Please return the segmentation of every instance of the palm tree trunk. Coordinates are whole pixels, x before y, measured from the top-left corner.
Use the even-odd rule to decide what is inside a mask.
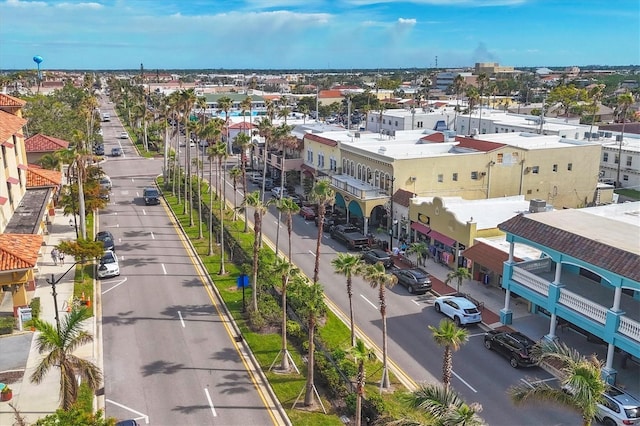
[[[350,322],[351,347],[354,347],[356,343],[355,340],[354,318],[352,297],[353,295],[352,281],[351,274],[347,278],[347,291],[349,300]]]
[[[382,336],[383,342],[382,346],[383,356],[383,375],[381,380],[381,384],[382,388],[387,389],[390,387],[390,383],[388,367],[387,352],[387,332],[386,311],[385,288],[384,284],[379,284],[380,309],[382,321]]]
[[[308,347],[309,349],[307,367],[307,381],[304,402],[304,406],[311,406],[315,403],[314,392],[314,354],[315,350],[314,346],[315,320],[311,314],[308,323],[309,332],[308,341]]]
[[[197,193],[198,205],[198,239],[203,239],[202,220],[202,180],[200,177],[200,163],[198,160],[197,167],[198,178],[197,181],[198,189]]]
[[[289,272],[288,270],[286,276],[283,277],[282,282],[282,291],[281,300],[283,313],[282,322],[282,328],[281,332],[282,336],[282,351],[281,370],[285,372],[290,370],[288,355],[287,338],[287,295],[286,295],[289,276]]]
[[[222,195],[219,200],[220,204],[220,266],[219,275],[226,275],[225,264],[225,256],[224,233],[224,221],[225,203],[224,198]],[[222,175],[222,157],[219,157],[219,175]],[[220,187],[220,191],[223,192],[224,190],[223,186],[222,179],[218,179]]]
[[[208,256],[213,256],[213,180],[212,182],[213,176],[213,161],[210,161],[209,164],[210,165],[209,170],[209,198],[210,202],[209,215],[209,224],[208,235],[209,243],[208,252]]]
[[[243,190],[243,203],[247,204],[246,203],[247,186],[246,165],[246,160],[244,157],[244,152],[241,166],[242,168]],[[244,208],[244,233],[248,233],[248,209]]]
[[[362,408],[362,400],[364,393],[364,362],[359,360],[358,369],[357,382],[356,395],[357,399],[356,400],[356,404],[355,417],[356,415],[355,424],[357,426],[361,426]]]
[[[254,213],[254,233],[253,260],[253,271],[252,294],[252,302],[254,311],[258,313],[257,290],[258,262],[258,254],[260,246],[261,224],[261,217],[260,213],[257,208]]]
[[[318,231],[316,245],[316,252],[314,270],[313,284],[317,283],[319,279],[319,271],[320,249],[321,241],[323,233],[323,229],[325,213],[325,208],[324,203],[319,203],[318,208]]]
[[[452,352],[450,346],[446,345],[445,348],[444,353],[443,370],[443,374],[442,381],[445,388],[449,388],[451,379],[452,371]]]

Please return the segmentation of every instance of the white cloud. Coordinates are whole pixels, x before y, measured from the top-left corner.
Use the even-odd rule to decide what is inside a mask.
[[[104,6],[98,3],[93,2],[79,3],[71,3],[63,2],[65,3],[60,3],[55,5],[55,7],[63,9],[102,9]]]
[[[409,19],[405,18],[398,18],[397,23],[398,25],[403,26],[412,26],[416,25],[417,21],[417,20],[413,18]]]

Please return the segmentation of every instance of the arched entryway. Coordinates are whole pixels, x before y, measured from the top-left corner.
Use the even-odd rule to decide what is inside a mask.
[[[363,231],[364,225],[364,216],[360,205],[357,201],[353,200],[348,203],[348,221],[358,227]]]
[[[370,214],[369,219],[369,225],[370,229],[374,230],[381,227],[387,228],[387,212],[383,205],[378,205],[373,208]]]

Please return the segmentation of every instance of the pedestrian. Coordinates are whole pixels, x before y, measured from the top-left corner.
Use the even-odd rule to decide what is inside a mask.
[[[51,257],[53,261],[54,265],[58,266],[57,265],[59,257],[59,252],[57,248],[55,246],[51,251]]]
[[[64,265],[64,260],[65,256],[63,252],[61,251],[59,251],[59,260],[61,265]]]

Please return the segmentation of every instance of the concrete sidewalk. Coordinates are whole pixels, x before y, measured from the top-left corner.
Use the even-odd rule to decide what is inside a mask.
[[[49,228],[49,234],[44,236],[44,244],[40,250],[36,278],[36,290],[29,293],[29,300],[39,296],[41,303],[40,319],[55,325],[55,312],[52,286],[45,280],[61,280],[55,285],[60,323],[64,321],[69,304],[72,300],[73,294],[75,270],[75,258],[65,255],[64,264],[54,264],[50,254],[53,247],[63,240],[76,240],[75,227],[70,225],[69,218],[64,216],[62,210],[57,210]],[[22,336],[26,333],[33,335],[29,351],[25,358],[23,379],[9,385],[13,391],[12,403],[28,423],[33,423],[38,419],[56,411],[60,405],[60,371],[55,367],[50,370],[40,384],[31,383],[29,379],[42,358],[36,347],[37,332],[23,331]],[[78,348],[75,355],[97,364],[99,342],[96,337],[95,316],[84,323],[85,329],[94,336],[94,342]],[[0,425],[12,425],[15,421],[14,414],[7,402],[1,402],[0,407]],[[16,335],[0,338],[0,345],[4,354],[12,344],[12,340]],[[0,306],[0,312],[12,311],[12,297],[5,297]],[[5,370],[7,364],[16,361],[2,358],[0,362],[0,372]],[[85,295],[90,298],[94,301],[94,295]]]

